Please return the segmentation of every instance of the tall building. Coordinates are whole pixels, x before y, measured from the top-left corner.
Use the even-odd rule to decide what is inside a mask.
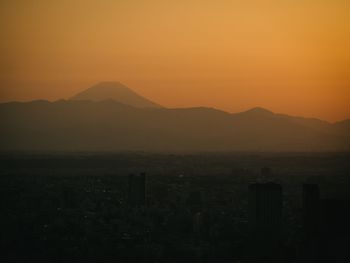
[[[250,193],[249,204],[249,221],[251,229],[254,230],[280,231],[281,224],[282,218],[282,189],[279,184],[271,183],[267,183],[261,184],[259,183],[250,185],[249,189]]]
[[[266,177],[270,176],[272,172],[271,173],[271,168],[267,167],[263,167],[262,169],[261,167],[261,176],[266,178]]]
[[[350,203],[348,200],[336,199],[322,199],[320,203],[321,203],[320,207],[321,215],[321,230],[322,234],[333,235],[338,236],[342,234],[350,235]]]
[[[320,253],[319,262],[332,262],[341,263],[350,262],[350,204],[349,200],[335,199],[322,199],[320,205],[321,222],[320,225]]]
[[[146,204],[146,177],[145,173],[141,173],[137,175],[131,174],[129,176],[129,182],[128,197],[128,201],[130,206],[145,206]]]
[[[282,189],[279,184],[271,183],[259,183],[250,185],[249,190],[249,223],[251,231],[251,247],[252,253],[250,253],[250,262],[280,262],[280,258],[282,215]]]

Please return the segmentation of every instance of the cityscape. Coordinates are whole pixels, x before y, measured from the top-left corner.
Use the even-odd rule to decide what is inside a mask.
[[[32,261],[63,262],[67,260],[82,260],[90,262],[286,262],[349,262],[349,198],[347,190],[350,182],[346,176],[348,171],[347,154],[334,156],[322,155],[273,155],[255,154],[166,156],[132,155],[110,156],[41,156],[2,157],[1,183],[3,232],[2,239],[3,255],[6,262]],[[310,172],[303,169],[319,165],[319,174],[304,176]],[[146,171],[119,173],[132,164],[133,169]],[[277,161],[275,169],[271,166],[260,167],[261,162],[272,164]],[[90,162],[89,173],[79,164]],[[236,163],[251,164],[251,168],[239,167]],[[154,170],[155,166],[163,169],[163,175]],[[43,159],[50,167],[39,165]],[[54,174],[51,167],[55,170],[66,174]],[[176,170],[182,166],[183,174]],[[226,169],[232,163],[232,169]]]

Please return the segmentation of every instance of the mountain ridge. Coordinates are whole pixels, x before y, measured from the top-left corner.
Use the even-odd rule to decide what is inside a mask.
[[[50,101],[40,100],[25,102],[16,102],[0,103],[0,121],[2,125],[0,132],[0,150],[28,150],[51,151],[61,150],[66,151],[103,151],[107,150],[118,151],[350,151],[350,119],[332,123],[318,119],[276,113],[261,107],[255,107],[242,112],[230,113],[219,109],[207,107],[165,108],[139,95],[119,82],[101,82],[65,100]]]
[[[345,151],[350,150],[348,125],[326,124],[326,128],[314,128],[314,124],[299,122],[293,117],[276,114],[267,117],[253,111],[248,114],[240,113],[233,114],[212,108],[202,107],[171,109],[161,108],[140,108],[127,105],[112,100],[98,101],[61,100],[53,102],[42,101],[30,102],[4,103],[0,104],[0,120],[2,124],[0,135],[3,139],[0,143],[0,150],[45,150],[103,151],[107,150],[118,151]]]
[[[319,118],[294,115],[287,114],[281,113],[276,113],[272,111],[265,108],[259,106],[248,109],[244,111],[234,112],[230,112],[213,107],[203,106],[195,106],[191,107],[184,107],[164,108],[166,107],[155,108],[159,110],[161,109],[166,110],[211,110],[228,114],[235,115],[258,113],[258,114],[262,113],[266,113],[266,116],[271,116],[287,118],[293,118],[303,120],[309,120],[321,122],[327,124],[336,125],[348,125],[348,122],[350,122],[350,118],[332,122],[324,120]],[[83,100],[61,99],[52,101],[44,99],[40,99],[28,101],[16,101],[0,102],[0,106],[5,105],[26,105],[35,103],[46,104],[64,102],[74,102],[81,101],[79,102],[98,103],[113,103],[135,108],[139,108],[138,107],[130,105],[111,99],[107,99],[101,100]]]

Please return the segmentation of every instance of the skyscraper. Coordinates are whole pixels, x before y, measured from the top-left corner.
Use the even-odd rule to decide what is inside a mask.
[[[267,167],[263,167],[262,169],[261,167],[261,176],[264,178],[266,178],[270,176],[272,172],[271,173],[271,168]]]
[[[262,184],[252,184],[249,188],[250,192],[249,209],[249,220],[251,229],[260,231],[264,230],[269,231],[280,231],[282,216],[282,189],[279,184],[271,183],[266,183]]]
[[[252,252],[250,256],[252,262],[279,262],[280,250],[282,215],[282,189],[279,184],[271,183],[266,183],[262,184],[259,183],[250,185],[249,190],[249,223],[251,231],[251,238]]]
[[[350,223],[350,204],[349,200],[337,199],[322,199],[320,203],[320,247],[319,260],[316,262],[332,262],[341,263],[350,262]]]

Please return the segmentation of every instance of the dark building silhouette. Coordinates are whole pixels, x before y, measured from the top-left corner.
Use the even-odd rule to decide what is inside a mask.
[[[319,258],[318,262],[330,262],[341,263],[350,262],[350,204],[348,200],[329,199],[325,199],[320,201],[320,216],[321,220],[320,225],[320,241]]]
[[[330,199],[320,199],[318,186],[314,184],[307,184],[303,186],[303,212],[304,226],[305,242],[303,246],[304,253],[303,262],[311,263],[314,262],[330,262],[341,263],[350,262],[350,204],[348,200]]]
[[[271,183],[266,183],[264,184],[254,184],[250,185],[249,189],[250,193],[249,206],[249,220],[251,229],[256,230],[269,230],[280,231],[282,216],[282,189],[279,184]]]
[[[249,223],[251,231],[251,248],[252,252],[251,257],[251,262],[278,262],[279,258],[279,251],[281,236],[282,214],[282,189],[279,184],[271,183],[267,183],[261,184],[259,183],[250,185],[249,190]]]
[[[271,175],[271,168],[267,167],[263,167],[262,169],[261,167],[261,176],[263,177],[267,177]]]
[[[129,182],[128,197],[128,201],[130,206],[145,206],[146,204],[146,177],[145,173],[141,173],[137,175],[131,174],[129,176]]]

